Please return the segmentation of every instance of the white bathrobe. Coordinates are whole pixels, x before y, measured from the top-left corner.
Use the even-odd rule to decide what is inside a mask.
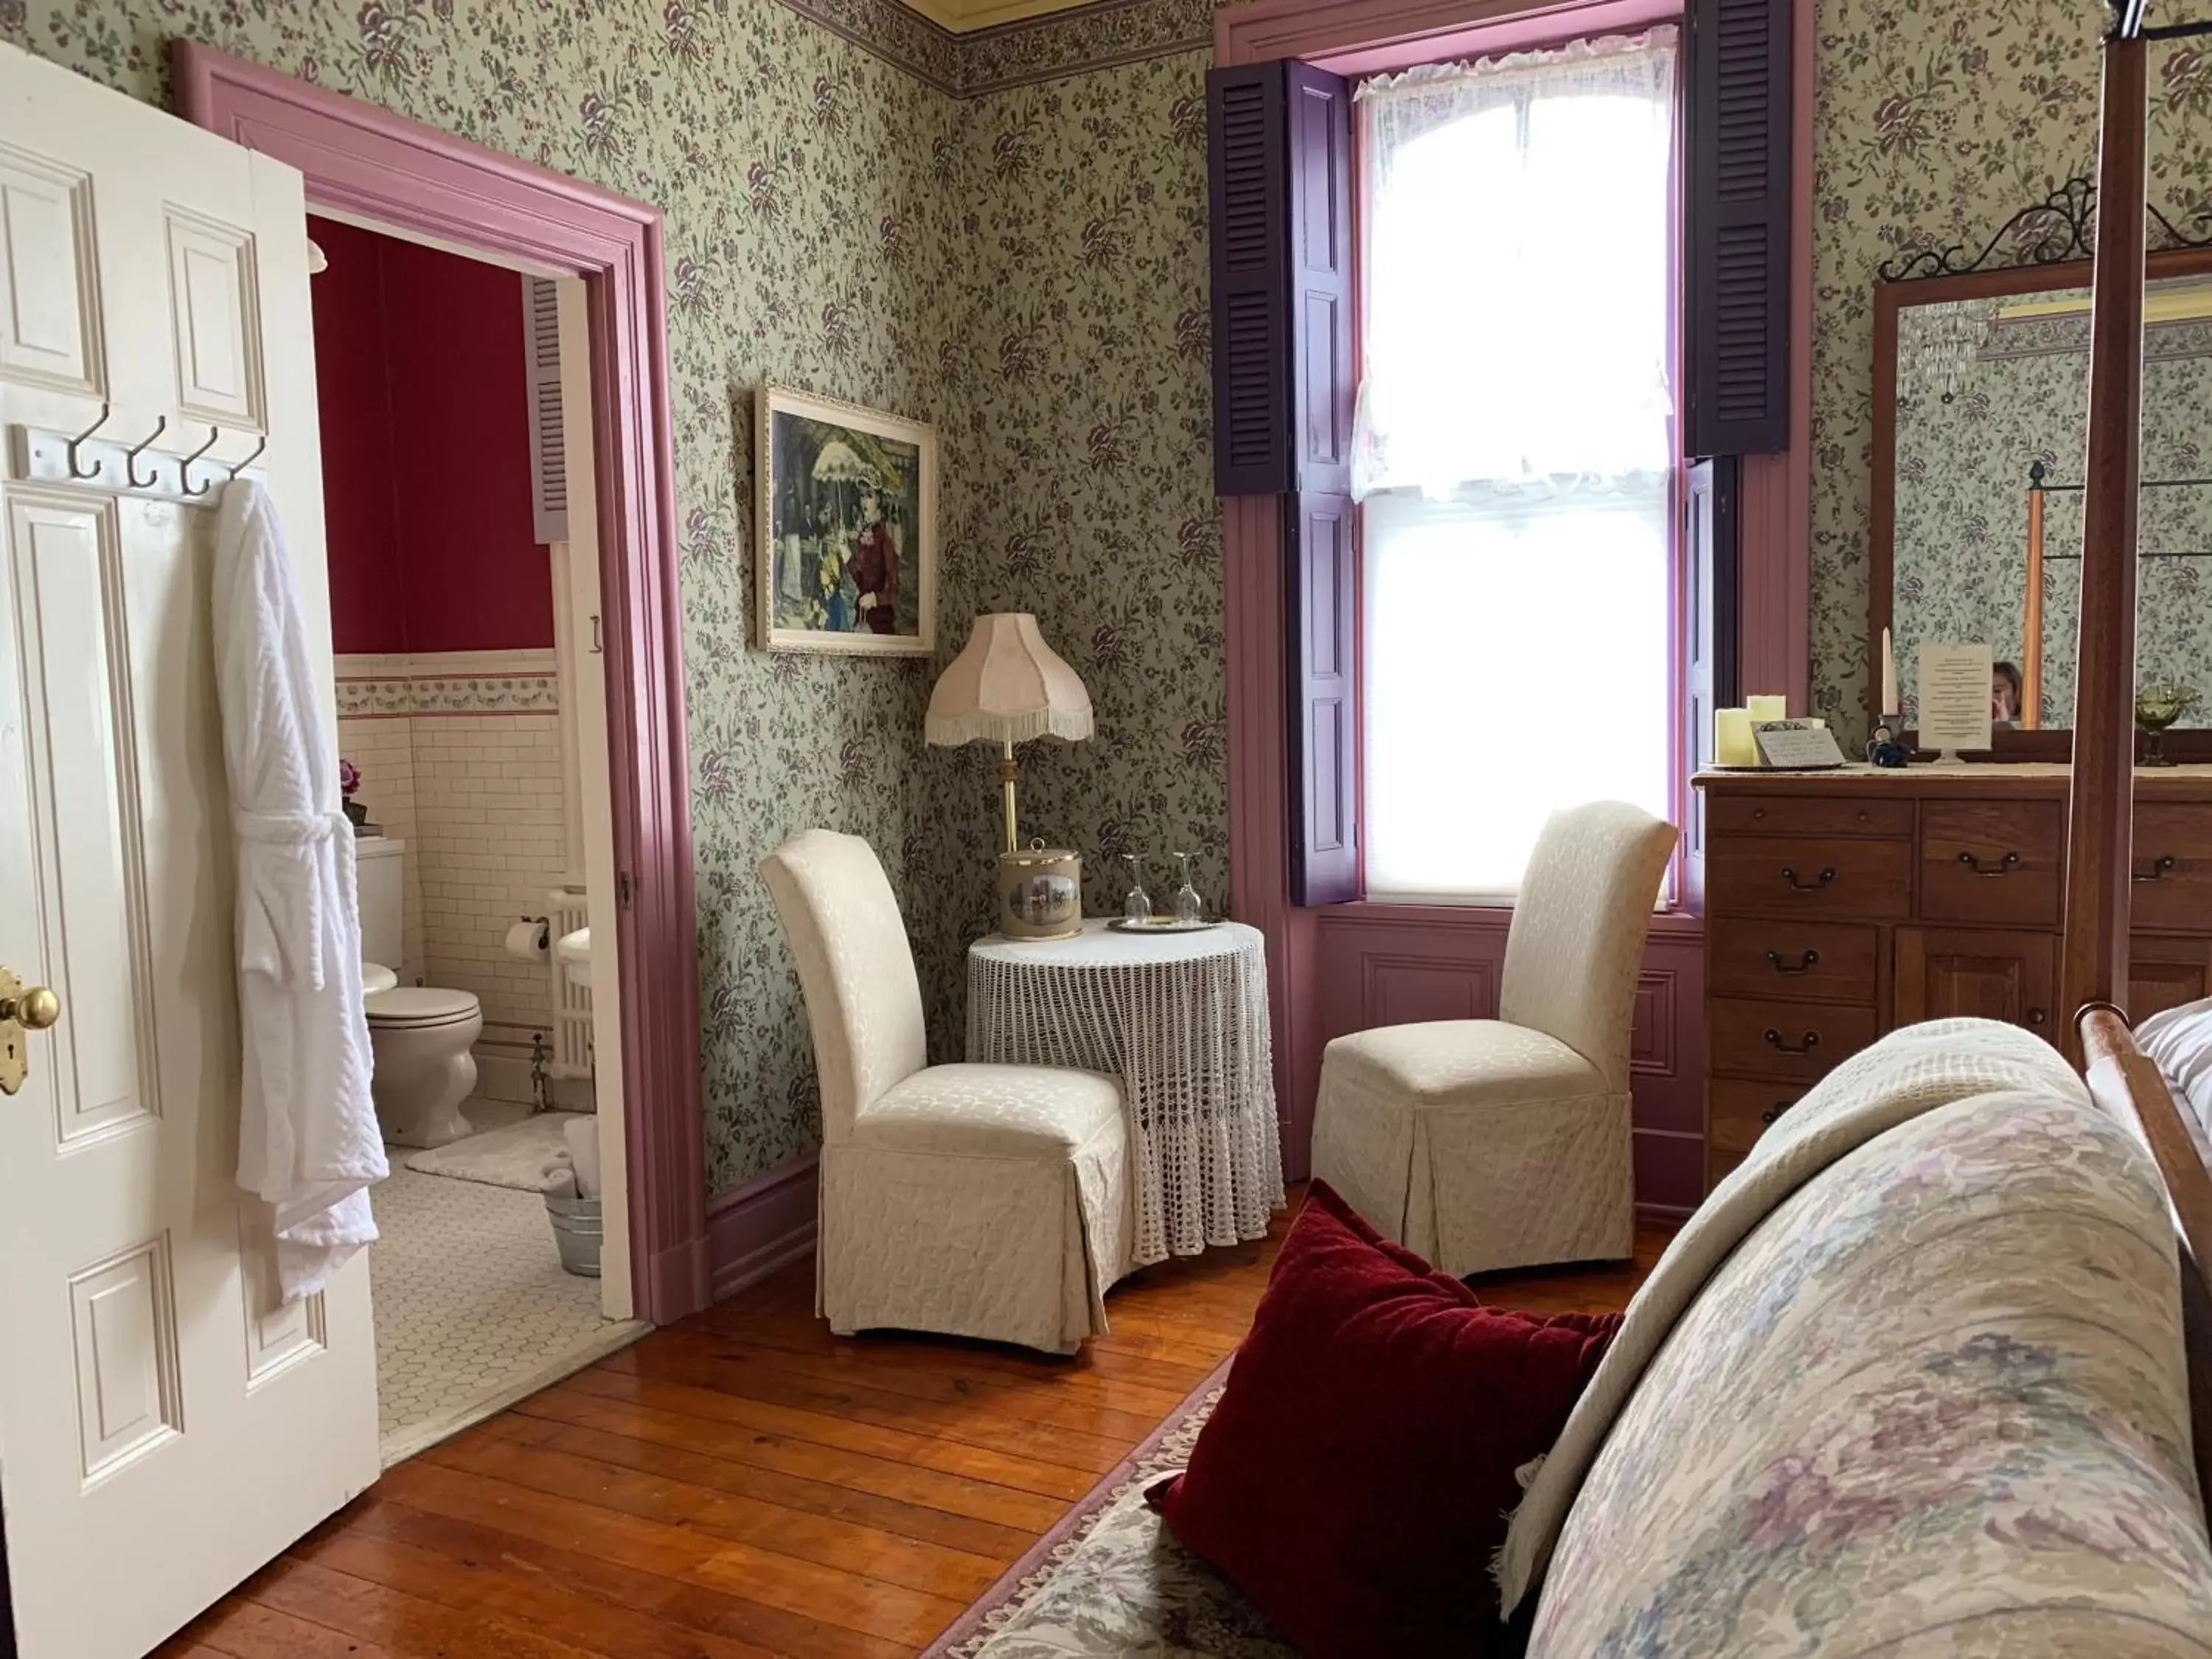
[[[354,832],[338,808],[337,763],[321,722],[313,662],[275,507],[260,484],[241,480],[225,486],[213,574],[214,641],[237,854],[239,992],[245,1072],[237,1181],[272,1206],[279,1276],[287,1302],[319,1291],[352,1254],[377,1237],[367,1188],[389,1173],[370,1092],[372,1058],[363,1005]]]

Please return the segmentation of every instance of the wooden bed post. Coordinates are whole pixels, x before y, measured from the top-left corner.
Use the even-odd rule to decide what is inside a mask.
[[[2138,1049],[2120,1004],[2128,988],[2128,930],[2131,880],[2137,512],[2146,241],[2146,40],[2212,35],[2212,21],[2146,28],[2147,0],[2110,0],[2114,22],[2106,49],[2094,297],[2089,436],[2061,990],[2073,1018],[2069,1033],[2094,1098],[2148,1146],[2165,1183],[2195,1271],[2212,1277],[2212,1141],[2191,1114],[2179,1110],[2159,1068]]]
[[[2141,398],[2146,247],[2146,46],[2141,36],[2141,4],[2116,7],[2117,29],[2105,47],[2102,131],[2094,270],[2089,429],[2061,984],[2063,1007],[2076,1012],[2093,1003],[2124,1005],[2127,995],[2133,787],[2135,647]]]

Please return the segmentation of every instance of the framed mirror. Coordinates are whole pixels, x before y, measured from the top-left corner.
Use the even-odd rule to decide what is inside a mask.
[[[1917,658],[1924,642],[1988,641],[1995,664],[1993,698],[1995,758],[2060,760],[2070,754],[2088,402],[2091,265],[2086,258],[1953,270],[1949,257],[1922,253],[1876,288],[1868,714],[1903,713],[1908,744],[1917,724]],[[2179,720],[2164,746],[2172,758],[2212,761],[2212,248],[2183,246],[2150,253],[2146,309],[2138,581],[2138,687],[2161,682],[2194,688],[2204,701]],[[1900,710],[1880,710],[1883,631],[1891,635]],[[2080,248],[2087,227],[2083,215],[2067,227]]]

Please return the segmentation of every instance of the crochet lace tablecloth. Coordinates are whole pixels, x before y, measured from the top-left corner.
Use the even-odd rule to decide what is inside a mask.
[[[1255,927],[1229,921],[1195,933],[1140,935],[1109,930],[1103,921],[1088,921],[1080,937],[1055,941],[1012,941],[994,936],[970,945],[967,1054],[972,1062],[1066,1066],[1120,1075],[1125,1083],[1137,1155],[1135,1265],[1261,1237],[1285,1199],[1273,1079],[1263,937]]]

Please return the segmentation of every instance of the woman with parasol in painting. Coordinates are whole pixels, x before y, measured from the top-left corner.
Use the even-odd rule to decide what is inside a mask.
[[[830,630],[844,631],[865,628],[878,633],[893,632],[899,566],[896,547],[883,520],[879,473],[844,441],[835,439],[822,446],[811,470],[812,481],[840,504],[836,523],[823,526],[819,582],[824,594]],[[860,510],[856,529],[849,529],[844,508],[848,489],[857,490]],[[857,603],[848,608],[845,578]]]

